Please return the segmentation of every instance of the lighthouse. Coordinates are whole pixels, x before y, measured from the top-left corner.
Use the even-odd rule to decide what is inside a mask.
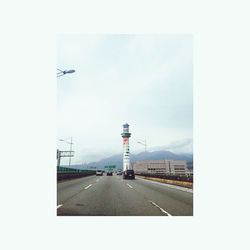
[[[123,139],[123,171],[130,170],[131,168],[130,164],[129,147],[129,139],[131,135],[131,133],[129,133],[129,124],[127,123],[123,125],[123,133],[121,134]]]

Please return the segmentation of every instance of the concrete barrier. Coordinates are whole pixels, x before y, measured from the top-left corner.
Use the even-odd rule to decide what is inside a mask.
[[[193,189],[193,182],[182,181],[178,180],[173,180],[153,177],[144,176],[142,175],[138,175],[142,178],[155,181],[163,183],[175,185],[184,187]]]

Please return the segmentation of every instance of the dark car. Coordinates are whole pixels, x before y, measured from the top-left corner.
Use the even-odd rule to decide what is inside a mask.
[[[108,176],[112,176],[113,174],[113,172],[112,171],[108,171],[106,175]]]
[[[135,179],[135,177],[134,170],[125,170],[123,173],[123,179]]]

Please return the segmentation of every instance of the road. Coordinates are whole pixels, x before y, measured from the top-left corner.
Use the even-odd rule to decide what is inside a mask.
[[[146,180],[136,176],[136,180],[123,180],[121,176],[114,175],[110,176],[102,175],[104,176],[91,176],[57,183],[57,215],[80,216],[193,216],[193,193],[186,189]]]

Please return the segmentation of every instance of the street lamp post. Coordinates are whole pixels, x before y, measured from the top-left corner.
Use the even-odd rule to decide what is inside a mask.
[[[145,153],[147,150],[146,138],[144,142],[137,141],[139,142],[136,142],[144,146],[145,148]]]
[[[68,70],[64,70],[64,71],[57,68],[58,73],[57,71],[57,77],[64,76],[62,75],[74,73],[76,71],[74,69]]]
[[[62,141],[68,144],[70,144],[70,152],[72,152],[72,143],[73,145],[72,139],[73,139],[71,136],[70,138],[64,139],[60,139],[60,141]],[[69,168],[71,165],[71,155],[70,153],[69,162]],[[66,141],[69,139],[70,139],[70,142]]]

